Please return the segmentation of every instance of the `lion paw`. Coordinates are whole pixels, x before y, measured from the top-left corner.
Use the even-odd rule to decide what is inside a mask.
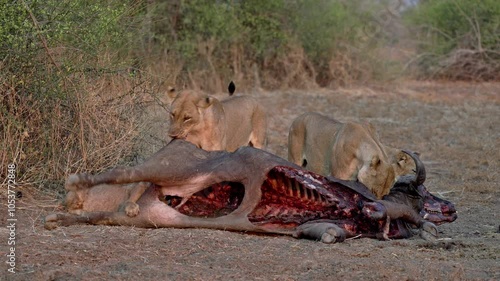
[[[83,173],[81,174],[72,174],[66,179],[65,184],[65,189],[69,191],[76,191],[80,189],[87,188],[90,186],[86,183],[86,179],[87,175]]]
[[[421,225],[420,232],[420,236],[425,240],[430,241],[434,241],[437,239],[438,235],[438,231],[436,225],[430,222],[425,222]]]
[[[129,217],[134,217],[138,215],[140,211],[139,205],[137,203],[129,201],[127,201],[121,206],[120,211],[126,212],[124,213]]]

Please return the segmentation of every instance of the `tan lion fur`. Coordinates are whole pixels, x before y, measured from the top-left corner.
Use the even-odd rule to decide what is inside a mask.
[[[119,185],[105,184],[97,185],[91,188],[78,188],[70,185],[66,185],[66,189],[68,192],[65,197],[64,204],[68,212],[72,214],[80,215],[86,212],[91,212],[97,210],[102,211],[117,212],[121,211],[126,213],[130,217],[138,216],[139,211],[139,207],[136,202],[142,195],[150,183],[141,182],[131,184]]]
[[[188,141],[205,150],[211,151],[216,150],[226,150],[231,152],[242,146],[249,145],[258,148],[263,148],[265,144],[267,123],[266,119],[266,115],[263,108],[254,98],[247,96],[234,96],[220,101],[216,98],[208,95],[200,91],[192,90],[186,90],[176,93],[173,89],[169,91],[169,97],[173,100],[171,104],[170,128],[168,133],[170,137],[182,139]]]
[[[305,113],[294,120],[289,132],[288,155],[288,160],[296,164],[301,165],[309,170],[326,176],[330,175],[340,179],[349,180],[357,180],[365,185],[380,199],[389,192],[398,175],[409,174],[415,166],[413,161],[401,150],[384,146],[380,142],[374,127],[369,123],[348,122],[344,123],[317,113]]]

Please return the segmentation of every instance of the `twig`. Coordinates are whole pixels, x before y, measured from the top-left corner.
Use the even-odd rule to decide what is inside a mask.
[[[457,2],[458,1],[453,1],[453,2],[463,17],[465,17],[471,26],[472,30],[473,29],[476,36],[478,46],[477,44],[477,47],[479,52],[482,52],[483,48],[482,50],[481,34],[479,25],[477,22],[477,17],[475,17],[473,21],[463,10]],[[474,24],[474,21],[475,21],[476,24]]]
[[[353,240],[361,237],[362,236],[360,233],[359,235],[345,239],[346,240]]]
[[[441,197],[443,198],[445,197],[444,194],[452,193],[456,191],[450,190],[452,191],[445,191],[439,192],[438,190],[437,194]]]
[[[445,237],[447,238],[438,238],[437,241],[449,241],[453,239],[451,238]]]
[[[35,17],[32,12],[28,5],[26,4],[24,0],[22,0],[22,2],[26,10],[29,14],[32,21],[36,29],[37,29],[39,38],[50,60],[55,67],[58,68],[59,72],[61,70],[60,67],[55,61],[50,52],[47,44],[45,39],[42,35],[41,29],[36,18]]]

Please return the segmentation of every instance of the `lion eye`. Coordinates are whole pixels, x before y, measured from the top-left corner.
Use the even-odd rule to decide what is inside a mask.
[[[172,113],[170,115],[172,119],[175,119],[175,115],[176,114]]]
[[[184,122],[190,121],[192,118],[188,116],[185,116],[183,120],[184,120]]]

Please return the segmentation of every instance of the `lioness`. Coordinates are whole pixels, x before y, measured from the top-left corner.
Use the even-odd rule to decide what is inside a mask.
[[[207,151],[221,150],[234,151],[239,147],[248,145],[258,148],[263,148],[265,144],[267,122],[264,110],[254,98],[247,96],[234,96],[221,101],[200,91],[186,90],[176,93],[174,89],[170,89],[168,93],[173,100],[171,104],[170,127],[168,135],[174,139],[184,139]],[[232,82],[228,88],[230,95],[234,92],[235,88]]]
[[[415,167],[414,162],[400,150],[386,147],[380,143],[379,139],[374,127],[370,123],[341,122],[316,113],[305,113],[294,120],[289,130],[288,157],[289,161],[326,176],[330,175],[343,180],[357,180],[365,185],[380,199],[389,192],[395,181],[397,176],[410,173]]]

